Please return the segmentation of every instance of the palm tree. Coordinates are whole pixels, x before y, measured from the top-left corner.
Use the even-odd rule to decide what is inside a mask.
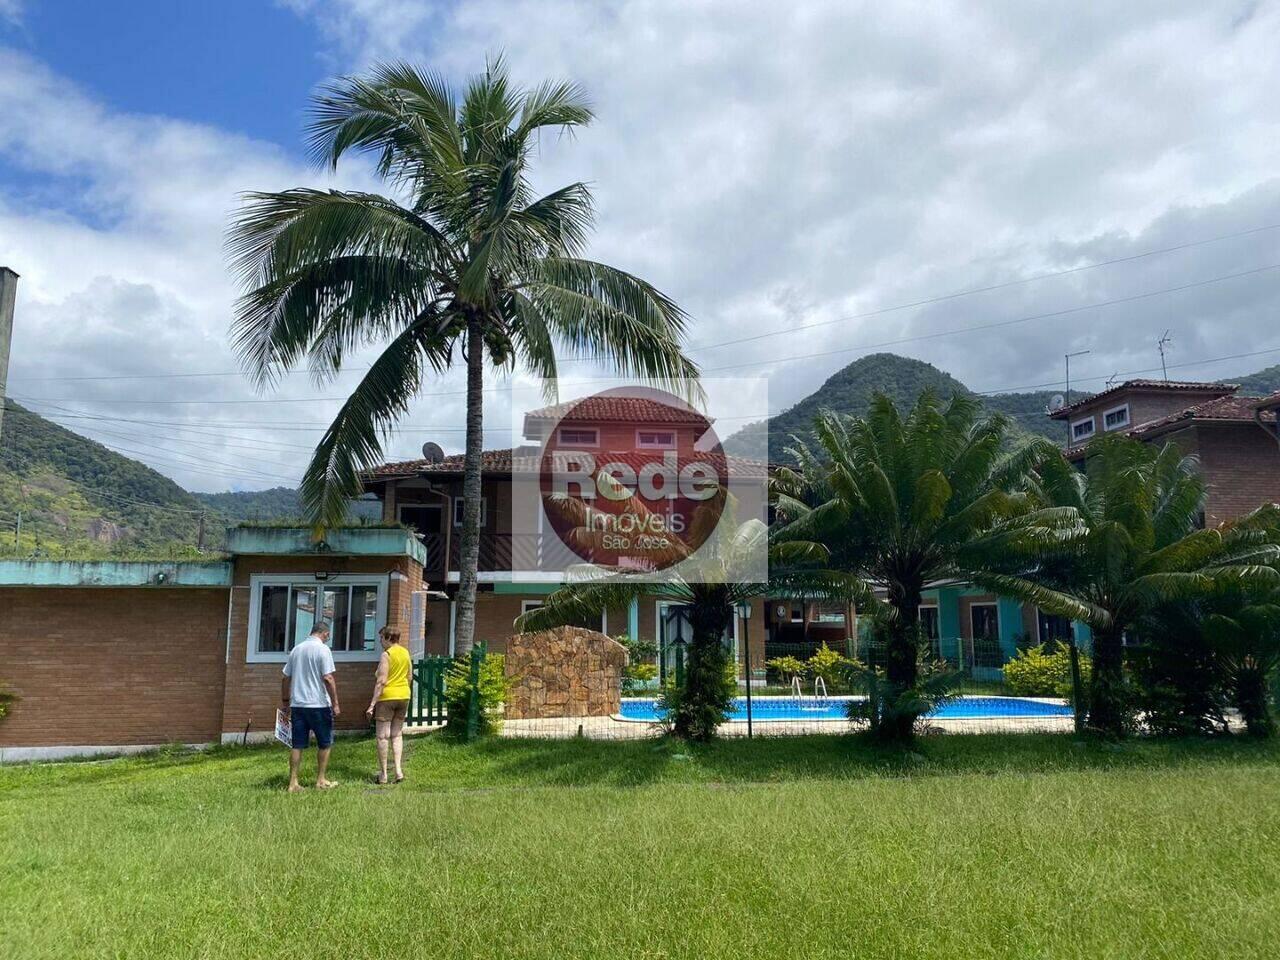
[[[1093,667],[1088,700],[1088,727],[1109,736],[1122,736],[1133,720],[1123,672],[1124,636],[1165,605],[1208,598],[1219,592],[1267,586],[1280,579],[1274,565],[1280,552],[1266,526],[1271,510],[1260,511],[1227,527],[1200,528],[1206,489],[1192,458],[1184,457],[1172,443],[1158,449],[1114,434],[1096,439],[1087,450],[1087,473],[1080,473],[1059,456],[1041,464],[1039,490],[1045,501],[1078,512],[1084,525],[1079,535],[1062,544],[1050,557],[1010,554],[1010,561],[1035,564],[1034,584],[1024,577],[989,574],[975,579],[996,590],[1035,603],[1043,609],[1084,622],[1093,633]]]
[[[309,140],[316,161],[331,168],[349,151],[372,153],[379,173],[398,198],[354,191],[301,189],[251,194],[229,233],[232,259],[247,291],[238,304],[232,339],[243,364],[261,388],[306,358],[314,377],[322,382],[337,376],[349,351],[386,344],[323,436],[301,482],[303,505],[316,530],[343,522],[349,499],[359,492],[361,473],[381,459],[382,442],[430,374],[441,374],[460,352],[467,368],[464,501],[456,643],[464,653],[472,645],[479,543],[485,359],[502,369],[519,365],[551,384],[557,375],[557,349],[608,357],[620,373],[695,392],[696,367],[681,352],[686,317],[674,302],[637,276],[582,257],[593,214],[591,191],[580,181],[536,197],[529,182],[529,164],[543,129],[571,131],[592,121],[592,110],[579,86],[549,82],[528,90],[513,86],[500,59],[457,95],[442,78],[400,62],[376,67],[367,76],[339,79],[316,96]]]
[[[521,616],[515,623],[518,630],[539,630],[596,618],[603,612],[625,608],[634,600],[649,596],[687,609],[691,630],[682,690],[678,691],[668,720],[676,736],[703,741],[713,738],[719,725],[727,719],[735,684],[727,677],[728,659],[723,640],[732,626],[737,607],[763,595],[793,589],[818,598],[844,601],[865,600],[868,593],[858,580],[821,568],[827,551],[812,543],[793,543],[771,550],[770,560],[788,565],[784,570],[771,571],[768,582],[761,579],[760,562],[768,550],[768,527],[758,519],[737,523],[735,499],[731,496],[721,499],[722,506],[697,512],[685,543],[674,537],[661,578],[636,579],[602,567],[581,564],[571,572],[574,581],[550,594],[544,605]],[[641,517],[649,512],[639,497],[628,500],[627,510]],[[705,541],[697,528],[700,522],[720,523],[716,533]],[[600,535],[584,524],[574,530],[584,542]],[[575,510],[572,500],[561,504],[565,511]]]
[[[1033,439],[1010,450],[1009,422],[1000,415],[979,421],[977,400],[956,395],[944,406],[926,391],[904,421],[890,398],[877,394],[865,419],[824,412],[816,421],[817,449],[797,439],[793,452],[799,467],[779,470],[773,480],[777,542],[796,540],[818,542],[829,550],[831,567],[854,575],[885,592],[886,600],[871,607],[885,636],[885,703],[904,705],[876,724],[879,734],[898,741],[910,740],[925,698],[913,694],[917,689],[922,638],[918,619],[922,593],[928,584],[949,579],[969,580],[997,566],[1015,543],[1027,550],[1042,550],[1071,534],[1077,521],[1071,510],[1041,509],[1029,490],[1037,464],[1059,453],[1047,440]]]

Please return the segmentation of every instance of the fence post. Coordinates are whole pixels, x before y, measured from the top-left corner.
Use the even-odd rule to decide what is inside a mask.
[[[479,725],[480,695],[479,690],[481,665],[485,655],[485,642],[474,645],[470,653],[470,664],[467,727],[466,725],[466,740],[471,741],[478,735]]]
[[[1073,722],[1075,734],[1080,734],[1083,730],[1082,701],[1082,687],[1080,671],[1078,648],[1073,635],[1068,640],[1073,700]]]

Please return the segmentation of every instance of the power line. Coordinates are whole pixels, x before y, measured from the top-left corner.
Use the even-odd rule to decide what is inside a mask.
[[[1280,269],[1280,263],[1274,263],[1248,270],[1212,277],[1151,291],[1103,300],[1068,308],[954,329],[910,336],[805,354],[705,368],[702,372],[708,373],[780,364],[931,340],[1014,326],[1034,321],[1072,315],[1088,311],[1185,291]],[[100,403],[155,405],[201,404],[234,405],[290,403],[346,402],[349,397],[255,398],[230,400],[166,399],[129,398],[96,401]],[[17,398],[24,402],[76,402],[76,398]],[[466,390],[420,394],[419,398],[465,395]],[[523,388],[505,388],[504,393]]]
[[[1280,229],[1280,222],[1186,242],[1054,271],[1049,271],[999,283],[969,288],[794,327],[788,327],[760,334],[690,347],[691,351],[706,350],[789,334],[857,319],[863,319],[1014,287],[1148,258]],[[200,373],[148,374],[53,377],[29,377],[11,378],[9,383],[179,379],[233,377],[245,376],[244,370]],[[591,362],[612,359],[613,354],[600,354],[584,357],[567,357],[557,362]],[[366,366],[346,368],[355,371],[370,369]],[[285,373],[300,373],[313,371],[293,370]]]
[[[912,342],[917,342],[992,329],[1002,328],[1038,320],[1067,316],[1087,311],[1198,288],[1247,276],[1255,275],[1280,268],[1280,262],[1245,271],[1206,279],[1159,290],[1105,300],[1064,309],[956,329],[843,348],[826,350],[816,353],[789,356],[760,361],[706,368],[702,373],[709,373],[755,366],[785,363],[846,353],[877,349]]]

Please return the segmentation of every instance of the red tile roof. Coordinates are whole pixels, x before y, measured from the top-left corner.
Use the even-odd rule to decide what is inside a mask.
[[[1215,394],[1220,396],[1233,393],[1240,387],[1236,384],[1212,382],[1177,381],[1137,379],[1126,381],[1116,386],[1073,403],[1049,414],[1051,418],[1062,419],[1083,408],[1125,391],[1176,392]]]
[[[465,457],[461,455],[451,455],[438,462],[432,462],[420,459],[379,465],[366,473],[366,478],[374,482],[389,479],[422,476],[460,476],[463,472]],[[482,455],[482,473],[491,476],[509,476],[515,473],[536,473],[541,467],[539,449],[535,446],[521,448],[484,451]],[[703,454],[699,456],[716,466],[722,459],[732,476],[740,478],[759,478],[767,476],[769,465],[763,462],[730,456]],[[636,453],[637,466],[650,462],[652,456]],[[612,458],[619,459],[627,454],[609,454]]]
[[[1259,398],[1246,396],[1224,396],[1211,399],[1191,406],[1177,413],[1139,424],[1127,431],[1127,435],[1139,438],[1166,430],[1170,427],[1186,422],[1252,421],[1261,405]]]
[[[575,420],[605,422],[682,424],[710,425],[713,419],[687,405],[677,405],[677,401],[665,402],[650,398],[629,396],[606,396],[589,397],[536,409],[526,414],[526,420]]]

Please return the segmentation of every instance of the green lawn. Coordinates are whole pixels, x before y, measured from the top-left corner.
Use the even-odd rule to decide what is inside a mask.
[[[669,744],[511,741],[462,746],[425,739],[412,742],[408,784],[384,790],[359,782],[371,770],[372,742],[340,742],[335,752],[336,792],[284,795],[284,753],[275,747],[0,769],[0,957],[450,958],[869,957],[1224,958],[1275,957],[1280,941],[1280,747],[1235,741],[1085,747],[1064,736],[951,736],[928,739],[912,758],[885,757],[855,738],[805,738],[728,742],[696,750]]]

